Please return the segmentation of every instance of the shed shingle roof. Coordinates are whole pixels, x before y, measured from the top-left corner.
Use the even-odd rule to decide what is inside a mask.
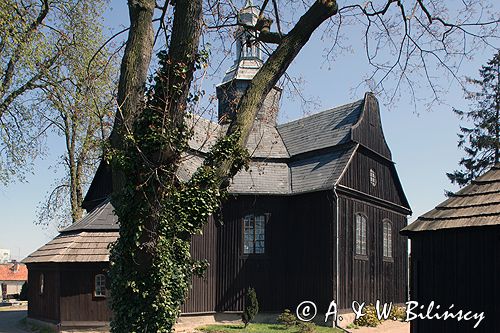
[[[105,262],[109,261],[109,252],[108,245],[117,240],[119,234],[117,231],[99,232],[90,232],[84,231],[77,233],[63,233],[33,253],[22,261],[27,264],[46,262]]]
[[[402,230],[402,234],[410,234],[414,232],[444,229],[482,226],[491,225],[500,225],[500,164],[496,164],[490,170],[456,193],[432,210],[419,217],[416,221],[412,223]]]

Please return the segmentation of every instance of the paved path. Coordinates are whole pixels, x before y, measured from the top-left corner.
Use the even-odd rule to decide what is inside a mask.
[[[0,333],[25,333],[27,332],[18,328],[20,320],[26,317],[27,313],[26,309],[18,309],[6,310],[2,309],[0,312]]]
[[[410,333],[410,324],[406,322],[393,321],[389,320],[384,322],[380,325],[375,328],[371,328],[365,327],[357,329],[348,329],[349,332],[358,333]]]

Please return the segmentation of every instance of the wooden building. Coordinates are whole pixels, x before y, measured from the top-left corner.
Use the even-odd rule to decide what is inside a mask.
[[[109,259],[108,245],[118,238],[118,229],[117,218],[114,214],[112,205],[107,199],[78,222],[61,231],[60,235],[27,257],[23,262],[28,266],[28,318],[40,320],[57,324],[62,324],[67,327],[102,326],[109,322],[111,312],[108,307],[106,284],[106,275]]]
[[[241,171],[233,179],[229,189],[231,197],[222,208],[222,224],[210,218],[201,235],[193,237],[191,248],[194,258],[209,260],[210,266],[204,278],[194,278],[192,289],[182,310],[185,315],[243,310],[244,292],[250,286],[255,287],[262,311],[278,311],[295,307],[304,300],[315,301],[320,312],[326,312],[330,302],[335,299],[342,309],[350,308],[352,300],[369,303],[378,299],[404,304],[407,293],[407,241],[397,233],[407,225],[407,215],[411,213],[382,130],[378,102],[370,92],[361,100],[280,125],[276,121],[281,90],[277,86],[269,93],[256,119],[247,144],[252,157],[248,171]],[[112,191],[110,170],[102,162],[85,198],[84,208],[91,213],[81,221],[62,231],[58,237],[25,260],[30,271],[30,317],[62,322],[69,321],[99,321],[109,319],[111,313],[102,305],[106,302],[101,294],[108,257],[104,244],[116,238],[118,228],[112,207],[107,198]],[[218,87],[219,118],[216,123],[200,117],[189,118],[195,133],[189,144],[191,149],[179,167],[178,177],[181,181],[189,179],[219,135],[223,133],[228,117],[228,106],[242,94],[262,63],[258,44],[247,45],[247,37],[242,30],[236,43],[239,56]],[[248,5],[238,16],[246,25],[255,23],[258,10]],[[39,292],[43,281],[44,293]]]
[[[458,320],[452,318],[427,320],[419,319],[411,322],[411,333],[435,333],[497,332],[500,315],[500,305],[498,301],[500,294],[500,164],[497,164],[489,171],[405,228],[401,233],[411,238],[411,274],[410,281],[411,299],[424,306],[424,310],[418,310],[426,313],[430,303],[434,301],[434,308],[430,315],[443,315],[445,310],[456,315],[463,309],[463,315],[470,311],[468,318],[473,314],[484,313],[485,319]],[[479,327],[474,327],[479,320]]]

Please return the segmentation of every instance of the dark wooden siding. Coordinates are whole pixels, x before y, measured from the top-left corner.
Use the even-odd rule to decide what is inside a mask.
[[[332,263],[333,221],[334,203],[330,192],[321,192],[293,197],[267,197],[241,196],[236,200],[230,200],[223,208],[224,224],[218,228],[218,254],[217,311],[242,311],[245,291],[249,287],[255,287],[262,311],[281,311],[286,307],[293,308],[305,300],[315,300],[319,306],[323,307],[329,303],[333,296],[333,267]],[[266,228],[265,255],[242,255],[242,219],[245,214],[250,212],[270,213]]]
[[[203,235],[194,236],[191,246],[193,258],[207,259],[211,265],[204,278],[194,278],[192,290],[182,309],[183,313],[194,313],[218,311],[239,311],[243,310],[245,290],[250,286],[255,288],[263,311],[281,311],[286,308],[294,309],[303,300],[315,301],[320,311],[326,311],[330,301],[338,298],[335,294],[336,289],[335,252],[336,248],[335,219],[337,211],[333,191],[325,191],[286,197],[272,196],[240,196],[232,198],[225,204],[222,213],[224,223],[215,222],[212,218],[203,228]],[[373,302],[377,299],[399,303],[406,301],[406,266],[407,250],[406,239],[397,233],[406,223],[406,216],[341,195],[339,208],[340,226],[340,293],[341,308],[350,308],[351,301]],[[59,296],[49,303],[57,307],[53,315],[47,315],[38,303],[33,302],[31,313],[39,316],[34,318],[68,321],[107,321],[111,315],[106,300],[93,298],[93,277],[107,268],[105,264],[88,263],[80,265],[71,264],[50,266],[57,267],[55,281],[61,281],[61,317],[59,317]],[[248,213],[258,213],[267,214],[265,255],[244,255],[242,249],[243,228],[241,219]],[[355,212],[364,212],[368,218],[368,260],[356,260],[353,255],[354,216]],[[382,221],[386,218],[393,223],[393,262],[383,262],[382,257]]]
[[[384,137],[380,116],[378,101],[376,99],[372,94],[366,94],[364,108],[362,116],[356,125],[353,126],[351,136],[353,141],[358,142],[364,146],[369,148],[390,160],[391,158],[391,153]]]
[[[360,149],[355,154],[348,168],[342,178],[340,184],[345,186],[370,195],[396,204],[402,206],[406,206],[406,200],[403,193],[398,188],[398,180],[394,178],[393,167],[392,162],[387,161],[364,149]],[[377,185],[373,187],[370,183],[370,168],[375,171],[377,179]]]
[[[340,243],[340,305],[343,309],[351,307],[351,303],[355,300],[359,302],[373,303],[378,299],[383,302],[406,303],[407,287],[407,239],[398,233],[407,224],[406,216],[344,196],[339,196]],[[357,259],[354,254],[354,221],[356,213],[363,213],[367,218],[367,251],[368,257],[364,259]],[[383,256],[383,219],[391,220],[392,226],[393,261],[384,261]]]
[[[59,313],[59,304],[60,274],[57,264],[28,264],[28,282],[29,286],[28,291],[28,317],[31,318],[57,323],[59,323],[60,318]],[[40,294],[40,274],[44,274],[44,290],[43,294]]]
[[[216,255],[217,253],[217,229],[213,217],[210,217],[207,224],[203,225],[202,234],[193,236],[191,244],[191,254],[194,259],[201,260],[206,259],[210,265],[202,278],[198,277],[193,277],[191,289],[185,303],[181,309],[181,313],[203,313],[215,311],[216,299],[216,283],[217,261]]]
[[[95,276],[98,274],[107,274],[108,263],[65,263],[60,265],[61,286],[60,297],[60,318],[62,323],[67,322],[95,321],[100,322],[105,322],[111,320],[111,311],[109,307],[107,297],[94,297],[94,290]]]
[[[411,322],[411,333],[442,333],[497,332],[500,315],[500,226],[487,226],[475,228],[461,228],[417,233],[411,237],[412,260],[411,299],[427,306],[432,301],[441,306],[441,312],[448,309],[453,303],[455,311],[462,310],[476,313],[485,312],[485,319],[477,329],[473,329],[476,320],[458,322],[452,319],[445,320],[417,320]]]

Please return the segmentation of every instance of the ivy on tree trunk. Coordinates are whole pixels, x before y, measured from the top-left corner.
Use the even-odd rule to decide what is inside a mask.
[[[192,274],[202,274],[208,263],[193,261],[190,252],[190,237],[199,232],[209,216],[221,205],[229,179],[247,164],[249,155],[245,147],[254,119],[266,96],[279,79],[319,25],[337,12],[336,2],[331,0],[317,0],[288,34],[281,39],[276,49],[255,76],[241,99],[225,136],[219,139],[206,156],[203,164],[188,182],[182,182],[175,176],[182,152],[188,151],[189,131],[184,122],[193,73],[207,61],[206,53],[199,50],[203,0],[177,0],[174,4],[174,20],[168,50],[159,53],[160,67],[156,74],[154,84],[143,104],[146,72],[151,56],[151,21],[155,1],[129,1],[131,29],[122,65],[119,92],[119,111],[112,137],[110,154],[113,170],[113,202],[120,225],[120,237],[111,249],[111,303],[114,314],[111,327],[113,332],[171,332],[188,291]]]

